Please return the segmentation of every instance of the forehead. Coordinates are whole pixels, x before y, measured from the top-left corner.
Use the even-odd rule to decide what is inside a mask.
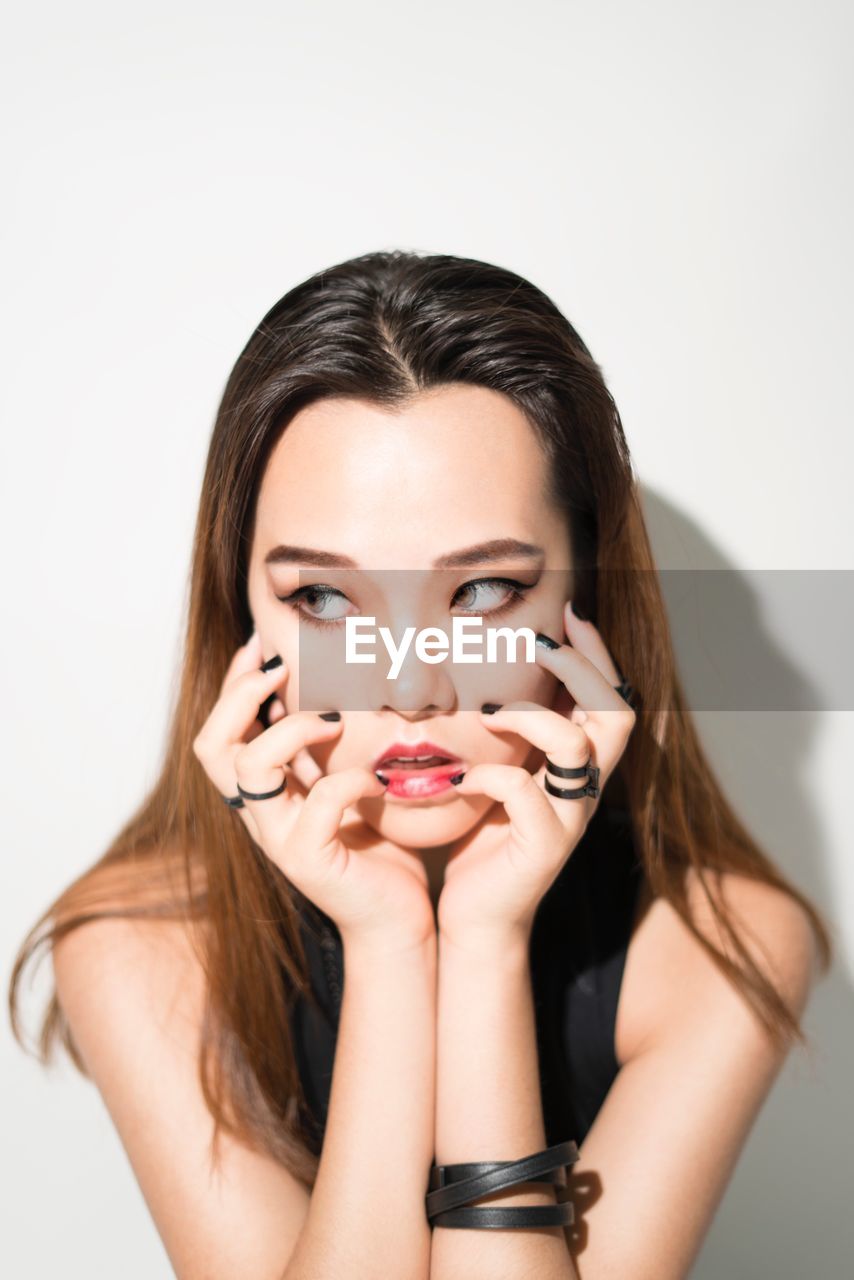
[[[286,428],[271,455],[259,490],[255,532],[258,543],[284,540],[344,551],[360,560],[382,546],[387,559],[390,535],[408,560],[433,558],[438,541],[456,547],[489,536],[542,537],[547,464],[532,426],[519,408],[503,395],[485,388],[455,384],[425,393],[394,413],[361,399],[325,398],[301,410]]]

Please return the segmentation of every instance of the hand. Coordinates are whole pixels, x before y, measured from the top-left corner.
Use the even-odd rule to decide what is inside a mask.
[[[439,936],[462,950],[503,945],[508,939],[528,939],[537,906],[575,848],[599,802],[588,795],[574,800],[555,797],[544,790],[545,763],[533,774],[525,767],[481,762],[470,768],[457,788],[461,795],[485,794],[502,803],[509,822],[485,822],[460,841],[447,864],[438,907]],[[621,677],[594,623],[577,619],[566,604],[563,622],[571,643],[552,650],[536,645],[537,661],[561,680],[558,700],[571,714],[521,701],[507,704],[494,714],[481,713],[484,725],[495,731],[518,733],[558,766],[577,767],[589,761],[600,769],[600,792],[622,755],[636,721],[636,713],[614,689]],[[585,786],[585,778],[564,779],[549,774],[552,786],[574,790]]]
[[[352,808],[360,797],[383,795],[385,786],[371,769],[356,767],[311,779],[306,770],[307,744],[331,740],[341,731],[342,721],[328,721],[309,711],[286,714],[265,729],[258,718],[259,707],[288,679],[286,663],[267,671],[260,670],[261,646],[256,633],[235,653],[224,678],[217,701],[193,743],[194,752],[222,797],[235,795],[238,782],[245,791],[260,793],[275,790],[285,776],[287,787],[280,795],[262,800],[244,799],[244,807],[235,809],[255,842],[292,884],[336,923],[345,942],[357,940],[388,954],[435,939],[435,920],[424,866],[417,857],[375,836]]]

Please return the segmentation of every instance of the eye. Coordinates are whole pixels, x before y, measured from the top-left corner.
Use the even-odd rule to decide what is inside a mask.
[[[468,592],[473,593],[476,603],[468,608],[468,612],[479,614],[496,615],[504,613],[525,597],[525,593],[530,590],[533,584],[526,584],[513,579],[493,577],[476,580],[459,587],[457,594]],[[503,597],[495,607],[487,607],[490,600],[497,593]],[[485,591],[479,590],[482,588],[489,588]]]
[[[325,584],[312,584],[298,589],[286,596],[276,596],[278,600],[289,605],[301,618],[311,625],[323,628],[336,626],[345,620],[348,599],[342,592]],[[535,584],[522,582],[509,578],[494,577],[474,580],[461,586],[455,594],[453,603],[462,592],[474,597],[474,602],[464,607],[467,613],[498,616],[513,608]],[[489,607],[489,602],[496,594],[503,598],[493,607]],[[319,606],[325,613],[311,611]]]
[[[309,611],[319,602],[322,609],[337,599],[347,603],[347,597],[341,592],[325,584],[315,584],[302,587],[285,597],[276,596],[284,603],[288,603],[300,617],[312,625],[323,627],[336,625],[344,619],[346,613],[327,613],[322,616]],[[304,603],[309,606],[304,608]]]

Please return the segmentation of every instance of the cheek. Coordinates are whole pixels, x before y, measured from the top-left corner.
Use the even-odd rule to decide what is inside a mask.
[[[490,695],[472,704],[479,707],[483,701],[495,701],[502,704],[514,701],[531,701],[550,707],[560,682],[554,675],[535,663],[520,662],[515,664],[506,664],[496,668],[484,667],[480,682],[481,689]]]

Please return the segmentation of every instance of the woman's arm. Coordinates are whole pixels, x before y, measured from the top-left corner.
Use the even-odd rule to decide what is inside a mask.
[[[285,1167],[224,1133],[221,1138],[222,1159],[212,1173],[208,1155],[213,1126],[198,1080],[199,1037],[205,998],[205,976],[181,925],[106,918],[78,928],[56,944],[53,960],[59,999],[85,1063],[106,1104],[179,1280],[315,1280],[368,1277],[423,1280],[428,1274],[430,1240],[423,1202],[433,1143],[436,948],[390,956],[345,949],[346,972],[327,1127],[316,1183],[311,1195]]]
[[[440,937],[438,965],[436,1145],[436,1164],[492,1160],[511,1160],[539,1151],[546,1145],[539,1078],[535,1023],[527,940],[520,937],[515,945],[463,951]],[[505,1230],[433,1227],[430,1280],[518,1280],[535,1274],[539,1280],[578,1280],[562,1227]],[[530,1183],[527,1189],[515,1187],[476,1199],[475,1205],[545,1205],[557,1202],[554,1188]]]
[[[639,926],[623,986],[642,975],[643,989],[635,993],[635,1051],[622,1065],[569,1173],[576,1220],[572,1228],[506,1231],[433,1228],[431,1280],[538,1277],[596,1280],[600,1277],[629,1276],[634,1280],[686,1280],[747,1137],[786,1057],[787,1050],[773,1045],[738,991],[730,985],[667,901],[657,899]],[[535,1031],[527,976],[521,955],[498,951],[491,958],[455,953],[440,936],[437,1062],[437,1163],[511,1158],[545,1146],[534,1053]],[[751,927],[744,940],[798,1017],[802,1018],[817,969],[814,935],[805,912],[785,894],[742,877],[728,876],[725,890],[731,910]],[[698,926],[713,941],[717,925],[696,881],[690,879],[691,908]],[[543,1186],[524,1198],[510,1190],[475,1203],[546,1203],[553,1190]],[[561,1241],[547,1238],[567,1230],[572,1242],[572,1257],[561,1254]]]
[[[572,1166],[571,1193],[575,1199],[576,1221],[572,1229],[572,1250],[581,1280],[617,1276],[640,1280],[687,1280],[747,1138],[788,1053],[773,1044],[738,990],[722,974],[669,902],[657,897],[640,924],[631,945],[623,985],[632,1002],[632,1052],[623,1063],[581,1147],[579,1162]],[[799,904],[775,888],[728,873],[722,882],[730,910],[741,919],[743,941],[800,1020],[817,970],[815,940],[809,920]],[[717,922],[694,874],[687,878],[692,917],[710,942],[721,942]]]
[[[424,1203],[434,1144],[435,1046],[437,944],[434,936],[428,943],[405,950],[382,951],[344,938],[344,986],[328,1114],[320,1163],[306,1221],[285,1275],[286,1280],[342,1280],[374,1280],[426,1280],[430,1273],[431,1236]]]

